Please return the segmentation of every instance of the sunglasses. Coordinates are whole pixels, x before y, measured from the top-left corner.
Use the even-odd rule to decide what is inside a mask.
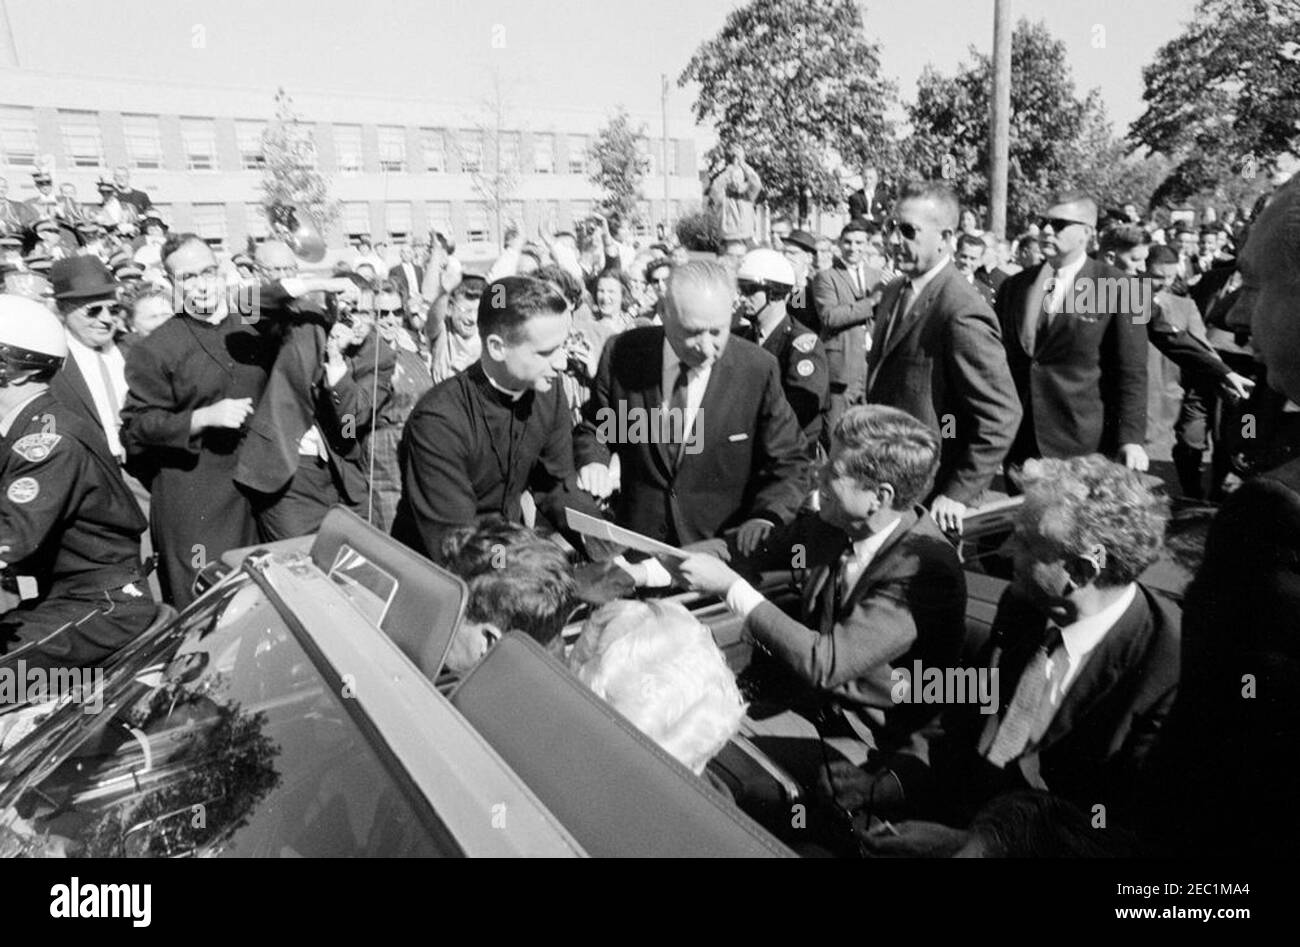
[[[898,232],[904,239],[911,240],[915,239],[918,233],[918,228],[914,225],[906,223],[901,223],[895,220],[890,220],[887,226],[889,233]]]
[[[1058,233],[1071,226],[1080,225],[1084,225],[1083,222],[1062,218],[1053,218],[1041,217],[1036,221],[1040,229],[1044,229],[1050,226],[1054,233]]]
[[[740,293],[747,296],[762,292],[766,289],[763,284],[749,281],[740,281],[737,285]]]
[[[121,308],[117,303],[102,302],[89,305],[86,307],[85,312],[86,316],[93,318],[103,315],[115,316],[121,313]]]
[[[402,310],[397,308],[379,308],[374,311],[376,316],[386,316],[399,315]]]

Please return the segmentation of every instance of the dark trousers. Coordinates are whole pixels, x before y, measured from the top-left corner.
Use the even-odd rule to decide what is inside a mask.
[[[342,504],[365,518],[368,511],[367,497],[357,503],[346,501],[339,479],[328,461],[314,456],[300,455],[298,469],[288,485],[276,494],[262,497],[254,504],[260,542],[271,542],[313,534],[317,532],[327,512],[335,505]]]
[[[861,403],[861,385],[853,386],[848,386],[838,383],[834,383],[830,386],[829,405],[825,415],[825,422],[821,429],[820,442],[823,448],[829,453],[831,433],[839,419],[849,407]]]
[[[147,629],[157,616],[158,606],[142,579],[121,588],[97,592],[66,593],[49,597],[0,615],[0,666],[12,665],[21,658],[30,668],[86,667],[104,661]]]

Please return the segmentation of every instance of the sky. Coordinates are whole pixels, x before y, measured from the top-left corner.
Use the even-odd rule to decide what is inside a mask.
[[[7,7],[21,66],[72,75],[141,77],[255,87],[378,93],[431,99],[451,105],[481,101],[496,70],[505,98],[523,112],[532,104],[606,113],[619,103],[643,115],[659,115],[661,73],[670,76],[669,114],[674,124],[691,125],[692,90],[676,88],[676,79],[698,45],[716,33],[737,0],[290,0],[0,0]],[[1044,19],[1053,35],[1065,41],[1078,90],[1099,87],[1118,134],[1142,113],[1141,69],[1193,14],[1194,0],[1011,0],[1013,18]],[[968,57],[968,47],[991,48],[993,0],[864,0],[867,34],[880,43],[883,72],[897,81],[904,100],[914,97],[916,80],[927,62],[948,73]],[[699,129],[697,141],[712,141],[710,130]]]

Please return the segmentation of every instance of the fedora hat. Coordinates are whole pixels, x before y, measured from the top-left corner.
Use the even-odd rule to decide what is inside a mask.
[[[102,297],[115,294],[120,286],[105,265],[97,256],[81,255],[54,262],[50,272],[50,278],[56,299],[72,299]]]

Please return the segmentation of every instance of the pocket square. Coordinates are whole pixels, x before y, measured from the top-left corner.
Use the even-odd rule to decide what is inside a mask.
[[[731,442],[735,442],[742,441],[748,439],[749,435],[746,433],[739,433],[728,436],[728,440]]]

